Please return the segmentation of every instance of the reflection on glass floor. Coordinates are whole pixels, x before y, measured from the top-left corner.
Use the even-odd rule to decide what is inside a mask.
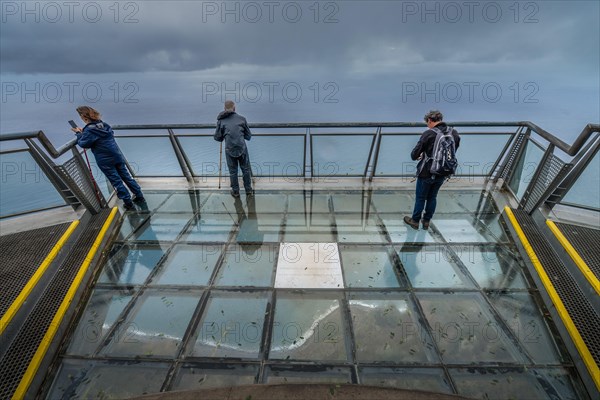
[[[513,243],[509,239],[490,195],[479,191],[441,191],[437,211],[429,231],[408,229],[401,218],[412,209],[413,193],[400,191],[350,192],[277,192],[260,192],[253,199],[234,199],[225,192],[148,192],[148,209],[126,214],[123,226],[76,328],[71,335],[48,398],[124,397],[159,391],[217,387],[257,383],[353,383],[454,393],[477,398],[581,398],[579,379],[551,321],[547,320],[538,294]]]

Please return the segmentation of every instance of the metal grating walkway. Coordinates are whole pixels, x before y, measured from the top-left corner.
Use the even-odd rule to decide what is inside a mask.
[[[570,224],[557,222],[556,224],[565,237],[566,237],[596,277],[598,279],[600,279],[600,248],[597,246],[600,242],[600,230],[598,229],[588,228]]]
[[[600,363],[600,337],[598,333],[600,329],[600,317],[570,272],[565,268],[556,252],[545,238],[535,223],[533,218],[525,210],[511,210],[537,257],[539,262],[546,273],[551,283],[567,311],[568,315],[574,324],[592,358],[591,362],[595,363],[595,369]]]
[[[0,317],[4,315],[37,270],[50,251],[70,224],[66,223],[3,236],[0,236]]]
[[[110,210],[104,210],[99,214],[92,217],[86,229],[82,233],[72,247],[72,251],[67,257],[26,319],[13,342],[11,343],[0,362],[0,398],[8,399],[13,396],[44,337],[52,322],[53,318],[66,294],[78,271],[96,238]]]

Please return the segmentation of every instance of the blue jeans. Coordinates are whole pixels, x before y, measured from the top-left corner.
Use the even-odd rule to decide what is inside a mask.
[[[140,197],[144,197],[140,187],[133,177],[130,174],[126,167],[125,163],[109,164],[99,164],[99,167],[105,175],[112,185],[117,193],[117,197],[127,203],[131,203],[131,196],[125,185],[130,189],[135,196]]]
[[[442,176],[433,176],[429,178],[417,178],[416,191],[416,197],[412,219],[417,222],[420,222],[423,209],[425,209],[425,213],[423,216],[423,221],[428,221],[432,218],[436,208],[437,196],[439,190],[446,178]]]
[[[239,192],[238,171],[238,165],[240,169],[241,168],[243,175],[244,188],[247,193],[252,191],[251,174],[251,170],[249,156],[247,152],[238,157],[233,157],[226,154],[226,160],[230,176],[231,189],[235,192]]]

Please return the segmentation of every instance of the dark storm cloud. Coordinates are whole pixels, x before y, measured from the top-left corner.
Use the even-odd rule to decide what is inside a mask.
[[[356,1],[320,2],[317,15],[313,2],[169,2],[165,1],[123,2],[117,16],[112,2],[96,2],[83,13],[86,2],[79,2],[70,16],[63,2],[54,2],[63,13],[60,19],[48,2],[29,2],[27,14],[22,2],[2,1],[1,54],[0,66],[3,73],[93,73],[203,70],[230,64],[269,65],[316,65],[348,72],[356,69],[377,73],[403,65],[433,62],[448,63],[516,63],[532,61],[572,64],[582,69],[598,68],[598,2],[523,2],[515,11],[514,2],[473,2],[478,5],[470,10],[464,2],[430,2]],[[297,18],[297,9],[301,9],[302,16]],[[96,7],[103,14],[97,18]],[[497,18],[498,8],[503,16]]]

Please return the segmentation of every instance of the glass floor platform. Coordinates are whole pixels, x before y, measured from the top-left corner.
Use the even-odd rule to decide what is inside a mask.
[[[148,192],[146,209],[126,213],[118,239],[113,244],[85,308],[62,353],[59,368],[48,393],[48,398],[123,398],[152,392],[222,387],[258,383],[350,383],[452,393],[475,398],[522,398],[565,399],[586,398],[573,364],[506,229],[491,195],[485,191],[440,191],[437,210],[429,230],[414,230],[403,223],[402,217],[410,213],[414,200],[412,191],[261,191],[251,198],[234,199],[225,191],[196,192],[160,191]]]

